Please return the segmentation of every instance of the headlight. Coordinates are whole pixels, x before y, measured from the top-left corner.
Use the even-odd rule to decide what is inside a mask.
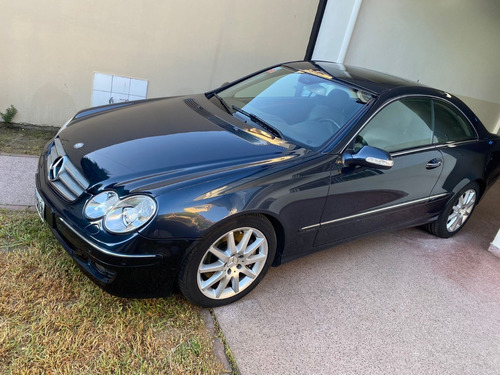
[[[85,206],[84,211],[84,215],[89,219],[98,219],[106,215],[106,214],[119,200],[118,196],[115,192],[109,191],[105,191],[92,198]]]
[[[157,205],[155,200],[148,196],[136,195],[124,199],[115,204],[107,213],[104,218],[104,226],[107,231],[118,234],[132,231],[139,228],[147,223],[154,215],[156,213]]]

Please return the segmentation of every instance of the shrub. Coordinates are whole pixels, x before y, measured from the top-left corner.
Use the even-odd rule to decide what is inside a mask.
[[[5,113],[0,112],[0,115],[5,123],[8,124],[10,124],[12,120],[15,116],[17,113],[17,109],[12,105],[6,109]]]

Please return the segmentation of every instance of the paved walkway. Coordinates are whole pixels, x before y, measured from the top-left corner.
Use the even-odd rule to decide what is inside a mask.
[[[34,208],[35,200],[34,196],[35,192],[35,175],[37,167],[38,157],[19,155],[10,155],[0,154],[0,207],[14,209]]]

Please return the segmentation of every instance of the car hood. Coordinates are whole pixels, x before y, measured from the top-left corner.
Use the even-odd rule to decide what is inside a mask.
[[[224,168],[237,168],[256,163],[279,161],[293,157],[295,146],[274,138],[241,122],[217,108],[202,95],[190,97],[180,97],[150,100],[88,110],[78,113],[68,127],[59,134],[63,148],[71,161],[88,180],[90,189],[97,186],[102,188],[129,180],[145,179],[152,176],[166,175],[186,175]]]

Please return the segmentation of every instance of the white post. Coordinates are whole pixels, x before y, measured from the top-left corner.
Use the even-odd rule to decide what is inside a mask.
[[[491,244],[488,250],[496,256],[500,258],[500,230],[499,230],[495,238]]]
[[[339,63],[343,63],[347,52],[350,41],[356,22],[362,2],[362,0],[329,0],[326,6],[312,58],[314,60],[325,60],[334,61]]]

